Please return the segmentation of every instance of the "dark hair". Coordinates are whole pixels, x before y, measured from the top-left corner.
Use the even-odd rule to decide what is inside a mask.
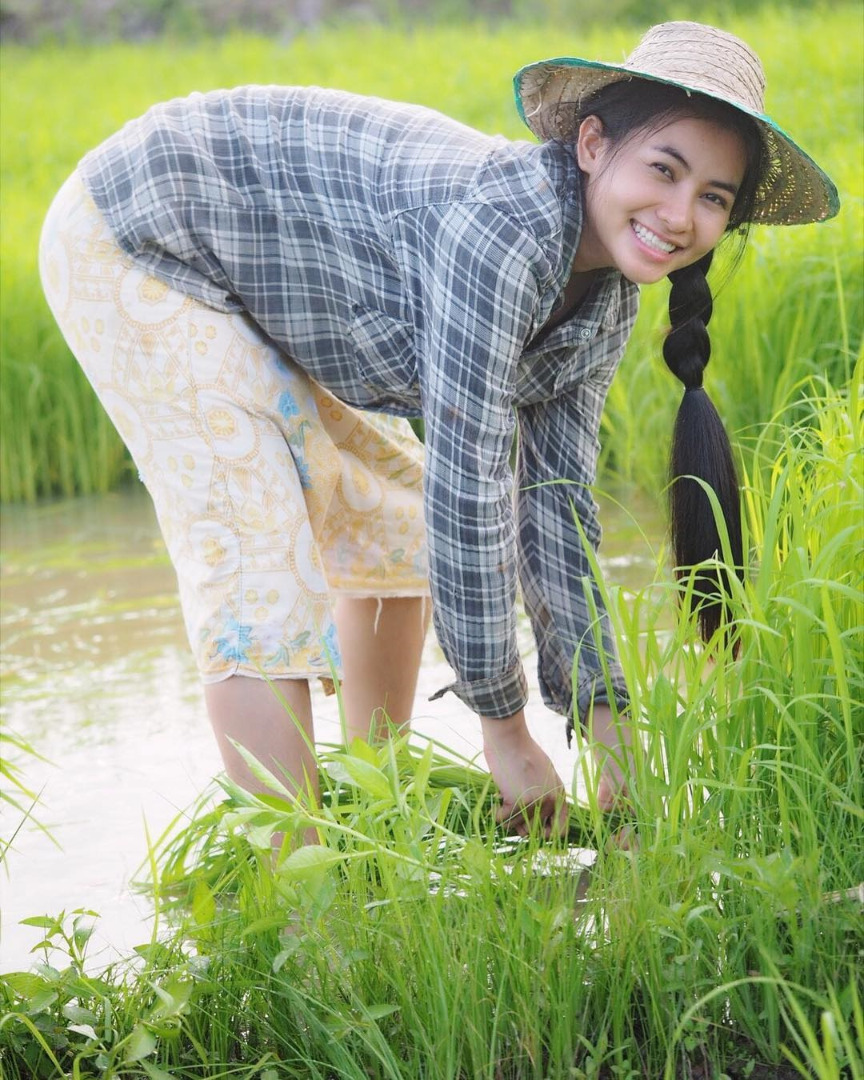
[[[704,369],[710,357],[710,340],[707,329],[714,304],[706,276],[714,255],[712,251],[696,262],[668,275],[672,285],[669,302],[670,326],[662,348],[666,364],[685,386],[674,427],[669,466],[669,492],[671,533],[678,578],[689,580],[691,569],[695,569],[692,594],[703,639],[707,641],[722,625],[731,628],[725,599],[729,584],[722,569],[703,564],[723,555],[723,544],[711,501],[702,484],[714,491],[728,539],[731,561],[739,578],[743,577],[742,536],[738,482],[729,438],[714,406],[702,385]],[[669,85],[645,80],[629,80],[608,85],[585,100],[578,111],[580,120],[596,114],[615,151],[637,132],[657,130],[682,117],[706,119],[740,135],[748,164],[725,231],[739,238],[737,257],[741,256],[767,156],[756,124],[742,112],[722,102]]]

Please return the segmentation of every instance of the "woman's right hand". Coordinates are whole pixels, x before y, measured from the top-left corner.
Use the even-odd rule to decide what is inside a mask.
[[[537,819],[546,836],[564,835],[567,827],[568,811],[565,789],[550,759],[529,734],[525,721],[524,710],[506,719],[481,718],[485,756],[491,773],[499,788],[502,802],[496,813],[496,820],[519,835],[527,835]]]

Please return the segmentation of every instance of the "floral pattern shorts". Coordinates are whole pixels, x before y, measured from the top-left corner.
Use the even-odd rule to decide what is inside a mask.
[[[244,315],[222,313],[150,276],[119,248],[76,172],[58,194],[46,218],[40,250],[40,269],[46,297],[66,339],[127,446],[152,497],[170,557],[176,570],[187,632],[203,681],[212,682],[237,674],[265,677],[338,677],[341,667],[332,607],[336,595],[379,597],[428,595],[425,532],[422,511],[422,447],[406,421],[351,409],[316,385]]]

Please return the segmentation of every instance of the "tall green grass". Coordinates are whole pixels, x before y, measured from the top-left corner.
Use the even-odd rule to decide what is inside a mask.
[[[181,920],[174,933],[141,947],[137,967],[117,966],[97,979],[83,973],[87,928],[83,913],[33,920],[67,959],[0,979],[6,1014],[0,1021],[0,1062],[11,1080],[59,1076],[244,1077],[271,1080],[620,1080],[689,1078],[863,1080],[864,1008],[860,968],[864,950],[864,593],[860,555],[864,538],[864,438],[861,357],[845,391],[811,379],[794,414],[778,416],[747,453],[747,538],[757,558],[733,599],[742,638],[737,661],[723,640],[699,647],[693,626],[672,628],[676,589],[659,564],[655,584],[607,595],[639,734],[629,779],[636,844],[622,849],[593,799],[572,809],[569,842],[506,839],[492,825],[494,793],[484,772],[401,742],[336,748],[319,756],[324,795],[318,807],[289,799],[275,776],[270,797],[253,798],[240,790],[154,845],[151,870],[160,920]],[[270,835],[317,827],[321,846],[284,851],[274,869]]]
[[[0,144],[0,263],[0,372],[0,500],[32,500],[46,494],[99,491],[116,485],[130,467],[124,450],[55,328],[41,294],[36,271],[37,234],[51,197],[82,154],[155,101],[197,90],[250,82],[318,83],[431,105],[485,131],[526,136],[512,105],[509,79],[525,61],[572,50],[586,56],[624,56],[639,35],[633,28],[586,28],[570,7],[555,23],[440,26],[398,30],[353,25],[306,32],[286,43],[240,34],[196,44],[168,42],[1,50],[0,87],[4,104]],[[769,79],[768,107],[839,183],[843,205],[839,219],[818,227],[756,231],[751,252],[736,277],[721,290],[712,327],[715,357],[707,378],[732,431],[747,434],[786,404],[803,376],[820,370],[840,385],[861,338],[861,102],[862,25],[857,4],[805,10],[763,9],[753,16],[723,14],[722,23],[752,42],[763,58]],[[677,390],[657,359],[665,286],[646,291],[645,310],[620,375],[613,387],[603,425],[606,466],[646,486],[660,478]]]
[[[563,0],[369,0],[361,6],[349,0],[322,0],[312,5],[284,4],[276,0],[126,0],[78,0],[73,4],[52,6],[15,0],[4,7],[3,30],[7,40],[35,43],[58,40],[66,42],[129,40],[143,40],[165,34],[183,40],[226,34],[229,30],[250,29],[262,35],[285,37],[304,27],[326,28],[346,21],[361,26],[372,21],[423,31],[428,25],[480,19],[492,24],[511,19],[561,24],[573,19],[573,8]],[[582,0],[578,9],[581,27],[629,23],[640,27],[658,19],[657,0]],[[723,0],[723,4],[703,3],[699,16],[706,21],[727,18],[731,12],[751,11],[758,6],[775,6],[772,0]],[[814,7],[814,0],[783,0],[784,9]]]

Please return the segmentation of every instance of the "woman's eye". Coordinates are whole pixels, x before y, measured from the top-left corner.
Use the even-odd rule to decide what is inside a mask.
[[[673,175],[669,166],[660,162],[652,162],[652,168],[660,172],[664,175],[671,179]]]
[[[723,196],[716,193],[706,193],[705,198],[716,205],[723,210],[727,210],[729,206],[728,200]]]

